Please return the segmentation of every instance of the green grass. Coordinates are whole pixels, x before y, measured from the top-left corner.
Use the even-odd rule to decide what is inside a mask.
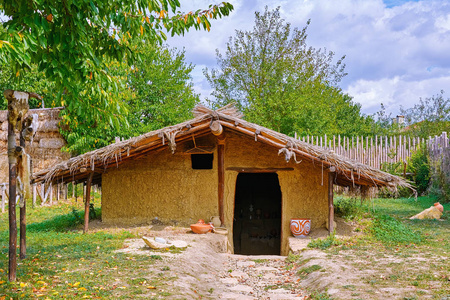
[[[371,275],[361,275],[359,280],[341,288],[352,291],[357,296],[363,298],[371,297],[371,292],[384,288],[408,289],[412,286],[417,287],[413,291],[405,292],[405,299],[422,299],[425,292],[429,298],[438,299],[450,297],[449,273],[450,267],[450,204],[444,204],[444,213],[440,220],[409,220],[410,217],[433,205],[437,200],[432,197],[420,197],[416,200],[412,198],[386,199],[375,199],[362,204],[357,201],[349,199],[340,200],[340,212],[342,217],[353,221],[364,234],[360,236],[347,239],[339,239],[333,236],[320,240],[313,241],[309,246],[321,249],[326,252],[329,261],[339,261],[358,271],[371,270]],[[292,255],[289,259],[290,265],[297,266],[302,262],[302,257],[296,257]],[[328,271],[327,266],[323,265],[322,271]]]
[[[342,244],[342,242],[335,237],[335,233],[333,233],[322,239],[317,239],[311,240],[311,241],[308,245],[309,248],[316,248],[321,249],[323,250],[331,247],[332,246],[337,246]]]
[[[159,290],[167,279],[164,275],[156,278],[148,273],[148,265],[156,261],[159,257],[139,256],[117,253],[112,252],[122,247],[124,239],[134,237],[127,231],[112,232],[98,231],[82,235],[80,220],[84,215],[81,202],[66,202],[50,207],[27,208],[27,258],[23,260],[18,259],[17,276],[17,282],[11,283],[7,282],[9,233],[8,228],[8,213],[0,215],[0,284],[0,295],[17,299],[33,299],[38,297],[44,299],[80,299],[85,298],[108,299],[127,299],[140,295],[155,293],[155,297],[161,293],[168,294]],[[101,213],[98,209],[97,215]]]

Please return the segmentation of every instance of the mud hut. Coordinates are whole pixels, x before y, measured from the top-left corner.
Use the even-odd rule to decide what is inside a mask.
[[[102,221],[106,223],[123,223],[134,224],[149,223],[156,219],[164,223],[191,224],[200,219],[209,220],[211,216],[220,216],[222,224],[228,228],[231,251],[243,254],[287,254],[291,218],[310,218],[312,229],[325,227],[333,231],[333,185],[350,186],[382,186],[395,187],[408,185],[403,179],[345,158],[336,154],[242,119],[242,115],[231,105],[215,111],[199,105],[194,110],[195,118],[183,123],[147,133],[70,159],[35,175],[34,182],[88,181],[102,186]]]

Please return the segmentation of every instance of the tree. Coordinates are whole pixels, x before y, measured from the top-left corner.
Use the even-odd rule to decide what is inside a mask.
[[[136,58],[133,46],[129,41],[138,38],[150,43],[161,43],[165,36],[164,29],[173,35],[182,34],[190,28],[210,30],[210,19],[228,15],[233,8],[231,4],[224,2],[218,5],[210,5],[208,9],[183,14],[176,11],[180,6],[179,0],[143,0],[137,1],[129,0],[95,1],[75,0],[64,1],[26,0],[0,0],[0,12],[9,19],[1,25],[8,31],[0,36],[0,61],[11,64],[17,78],[34,64],[38,65],[38,71],[44,73],[47,79],[54,83],[57,91],[56,99],[66,106],[63,123],[73,126],[82,126],[87,130],[95,126],[100,121],[118,125],[125,111],[123,104],[117,96],[118,86],[118,78],[111,76],[109,68],[113,62],[124,61],[131,65]],[[15,215],[10,213],[10,250],[15,238]],[[15,251],[10,251],[10,262],[14,260],[14,265],[10,264],[9,281],[15,281]],[[15,185],[15,178],[11,178],[10,185]]]
[[[443,89],[440,93],[429,98],[420,99],[419,103],[415,105],[411,108],[405,109],[401,107],[400,111],[405,118],[405,122],[407,126],[405,130],[412,134],[412,135],[427,139],[430,136],[439,135],[444,131],[450,131],[450,98],[445,99]]]
[[[140,134],[167,126],[176,124],[186,120],[192,117],[192,110],[199,101],[199,96],[194,92],[190,74],[193,69],[193,64],[185,64],[185,56],[184,52],[178,52],[173,49],[155,47],[151,45],[145,45],[142,49],[142,60],[138,62],[135,66],[134,72],[130,72],[129,82],[133,95],[128,103],[130,112],[129,121],[132,131],[130,136]]]
[[[72,122],[77,115],[77,126],[82,126],[86,129],[91,128],[97,120],[101,119],[118,125],[124,113],[125,109],[117,95],[119,80],[110,74],[110,64],[115,61],[124,61],[131,66],[138,57],[135,46],[130,43],[137,38],[152,44],[161,43],[166,37],[163,29],[172,35],[182,34],[191,28],[210,30],[210,19],[228,15],[233,8],[231,4],[224,2],[218,5],[210,5],[208,9],[183,14],[177,10],[180,6],[179,0],[151,0],[133,1],[129,0],[95,1],[74,0],[70,1],[29,1],[25,0],[15,1],[0,0],[0,10],[9,20],[2,24],[8,32],[0,36],[0,59],[11,64],[16,76],[20,77],[33,63],[37,65],[39,72],[43,72],[48,80],[55,83],[55,87],[58,92],[56,97],[66,108],[64,119],[66,123]]]
[[[68,142],[68,150],[77,153],[81,153],[105,146],[113,142],[115,137],[127,138],[167,126],[176,124],[189,119],[192,115],[191,111],[199,100],[198,95],[194,93],[190,74],[193,69],[192,65],[185,62],[184,52],[178,52],[173,49],[143,43],[138,41],[141,59],[130,68],[124,64],[117,64],[112,68],[114,75],[119,77],[123,83],[120,95],[129,113],[126,118],[129,125],[121,128],[114,128],[107,122],[98,122],[88,131],[84,131],[83,128],[75,127],[64,130],[63,134]]]
[[[354,134],[360,131],[359,126],[366,130],[365,119],[360,113],[360,106],[352,103],[351,97],[343,93],[338,84],[345,75],[343,57],[334,64],[334,52],[308,47],[306,42],[307,36],[306,32],[310,22],[301,30],[294,28],[291,33],[291,26],[280,17],[279,8],[270,12],[266,6],[265,13],[255,12],[255,25],[252,31],[236,31],[235,37],[230,37],[225,54],[217,53],[218,69],[204,70],[204,74],[212,87],[214,99],[210,101],[213,106],[222,106],[231,102],[236,102],[248,120],[287,134],[297,132],[301,134]]]

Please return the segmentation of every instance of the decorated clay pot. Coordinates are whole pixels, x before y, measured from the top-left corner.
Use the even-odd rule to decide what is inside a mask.
[[[442,205],[438,202],[433,204],[435,205],[434,206],[441,212],[443,212],[444,208],[443,210],[443,205]]]
[[[290,220],[290,228],[292,233],[296,238],[305,237],[309,234],[311,227],[311,219],[299,218],[295,218]]]

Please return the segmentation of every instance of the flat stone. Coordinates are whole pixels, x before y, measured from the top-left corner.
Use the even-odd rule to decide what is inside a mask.
[[[253,261],[238,261],[237,263],[237,267],[244,267],[255,266],[256,263]]]
[[[267,290],[271,293],[276,294],[290,294],[291,292],[289,290],[281,288],[277,288],[279,289]]]
[[[254,297],[240,294],[234,293],[226,292],[221,295],[221,299],[228,299],[245,300],[252,300],[257,299]]]
[[[277,277],[275,274],[271,273],[268,273],[264,275],[263,278],[264,279],[273,279]]]
[[[305,299],[305,297],[303,296],[299,296],[296,294],[276,294],[274,295],[270,295],[269,298],[271,300],[282,300],[299,299]]]
[[[273,267],[261,266],[263,267],[259,267],[255,268],[255,270],[260,271],[264,271],[271,272],[276,271],[274,272],[278,271],[278,269]]]
[[[240,292],[246,292],[248,293],[253,292],[253,288],[249,286],[245,285],[237,285],[231,288],[230,289],[230,290]]]
[[[238,280],[235,278],[221,278],[220,281],[225,284],[238,284]]]
[[[327,290],[327,292],[329,295],[333,295],[334,294],[339,293],[340,290],[339,289],[335,289],[331,288],[332,289]]]
[[[250,277],[249,276],[247,273],[241,271],[235,270],[237,271],[234,271],[230,273],[231,277],[238,277],[246,279]]]
[[[294,253],[296,253],[302,250],[302,249],[306,249],[311,239],[310,237],[299,238],[289,237],[288,240],[289,245],[289,249]]]

